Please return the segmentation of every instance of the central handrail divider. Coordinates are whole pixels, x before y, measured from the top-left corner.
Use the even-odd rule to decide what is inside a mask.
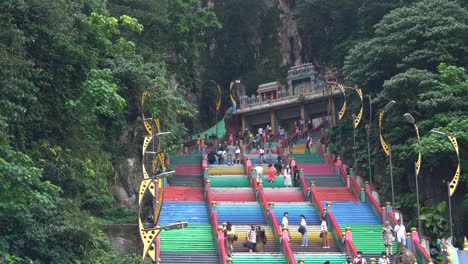
[[[213,211],[213,200],[211,190],[208,182],[209,180],[210,179],[206,178],[204,180],[205,187],[204,185],[205,196],[207,204],[209,215],[212,225],[213,236],[216,238],[217,249],[218,255],[219,256],[221,260],[221,264],[226,264],[227,262],[227,254],[224,241],[224,234],[221,238],[219,230],[218,229],[219,224],[218,219],[217,212]]]
[[[353,257],[353,258],[357,256],[357,250],[352,240],[347,241],[347,239],[343,240],[343,235],[341,230],[332,212],[327,212],[325,218],[327,220],[327,224],[331,232],[340,251],[343,251],[343,246],[345,246],[345,250],[346,254]],[[310,202],[314,207],[317,213],[320,217],[323,216],[324,208],[320,199],[317,192],[313,189],[308,187],[308,186],[304,178],[305,177],[301,177],[301,188],[304,194],[310,193]],[[345,245],[342,244],[344,240]],[[307,194],[305,197],[307,198]]]

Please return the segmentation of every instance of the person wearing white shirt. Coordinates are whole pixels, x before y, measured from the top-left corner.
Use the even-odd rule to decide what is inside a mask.
[[[323,248],[330,248],[328,238],[328,231],[327,224],[325,218],[322,217],[321,220],[321,225],[320,227],[321,233],[323,244]]]
[[[397,241],[400,247],[402,245],[406,246],[406,230],[404,225],[402,224],[401,223],[401,219],[399,219],[397,225],[395,225],[394,229],[397,235]]]
[[[300,226],[304,228],[304,233],[302,233],[302,242],[301,246],[308,246],[307,230],[307,226],[305,216],[303,215],[299,216],[301,217],[301,221]]]
[[[288,228],[288,222],[289,224],[288,219],[288,212],[284,212],[284,215],[282,219],[282,227],[284,227]]]
[[[249,249],[249,251],[251,254],[256,247],[256,236],[255,225],[251,225],[251,230],[247,231],[246,236],[247,241],[251,243],[248,243],[247,246]]]
[[[255,170],[257,175],[256,179],[258,183],[262,182],[263,178],[263,167],[259,164],[254,168]]]

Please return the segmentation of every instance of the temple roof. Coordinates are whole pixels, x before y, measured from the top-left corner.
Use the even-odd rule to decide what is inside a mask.
[[[276,90],[281,88],[281,84],[279,82],[275,81],[276,82],[271,82],[259,85],[257,91],[258,94],[270,91],[276,91]]]

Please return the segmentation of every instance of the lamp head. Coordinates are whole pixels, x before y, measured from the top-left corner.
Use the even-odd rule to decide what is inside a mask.
[[[239,80],[235,80],[236,85],[237,84],[240,84],[242,82]]]
[[[385,111],[387,111],[397,102],[393,100],[391,101],[385,105],[384,110]]]
[[[430,130],[429,133],[432,134],[442,136],[447,136],[447,134],[443,132],[435,130]]]
[[[406,120],[410,123],[414,124],[415,122],[415,120],[410,113],[405,113],[404,116]]]

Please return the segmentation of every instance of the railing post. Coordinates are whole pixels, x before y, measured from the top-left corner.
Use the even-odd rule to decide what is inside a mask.
[[[367,192],[368,190],[371,195],[372,193],[371,187],[368,181],[365,181],[365,189]]]
[[[411,233],[409,232],[407,232],[406,235],[406,244],[408,249],[412,251],[413,251],[413,246],[411,237]]]
[[[387,200],[386,205],[386,207],[387,213],[392,212],[393,214],[394,210],[393,212],[393,207],[390,201],[389,203]]]
[[[327,212],[330,213],[332,212],[331,208],[332,204],[331,202],[327,202],[326,204],[327,208]]]
[[[350,175],[347,175],[346,180],[346,184],[347,188],[351,188],[350,179]]]
[[[212,208],[212,212],[217,212],[217,206],[216,208],[217,202],[216,201],[212,201],[211,204]]]
[[[382,210],[381,217],[382,222],[385,222],[387,220],[387,216],[386,207],[381,207]]]
[[[310,189],[315,191],[316,189],[315,181],[311,181],[310,184]]]
[[[346,233],[345,231],[346,244],[347,244],[352,241],[352,236],[351,227],[345,227]],[[348,252],[348,248],[346,245],[346,251],[347,255],[351,255],[351,252]]]
[[[365,191],[364,187],[363,189],[362,187],[361,190],[360,196],[361,202],[366,202]]]
[[[204,178],[208,178],[209,174],[208,172],[208,168],[206,168],[203,173],[203,176]]]

